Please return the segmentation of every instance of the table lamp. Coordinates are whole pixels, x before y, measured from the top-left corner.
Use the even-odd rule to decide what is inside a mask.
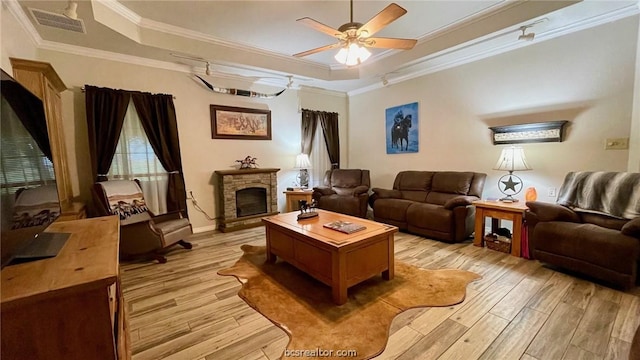
[[[507,202],[516,202],[519,200],[512,197],[522,191],[522,180],[517,176],[512,173],[515,171],[521,171],[533,169],[527,163],[523,148],[514,146],[511,146],[503,149],[499,159],[493,169],[498,170],[508,171],[509,175],[503,175],[498,181],[498,188],[506,196],[500,199],[500,201]]]
[[[309,182],[309,174],[307,169],[311,167],[309,156],[306,154],[302,153],[297,155],[294,168],[300,169],[298,176],[298,180],[299,186],[303,189],[308,188]]]

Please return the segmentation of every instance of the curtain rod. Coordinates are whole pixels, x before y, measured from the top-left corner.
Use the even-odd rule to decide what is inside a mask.
[[[85,93],[85,88],[83,85],[81,88],[81,92]],[[135,91],[123,90],[121,91],[133,92],[137,92],[141,93],[143,92]],[[173,95],[171,95],[173,99],[175,99],[177,98]],[[162,94],[160,95],[164,95],[166,94]]]

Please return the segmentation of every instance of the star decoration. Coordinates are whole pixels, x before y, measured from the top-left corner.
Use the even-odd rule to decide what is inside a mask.
[[[509,178],[507,181],[501,181],[505,186],[504,191],[506,191],[510,189],[516,192],[516,188],[515,187],[521,183],[519,182],[513,181],[512,177],[510,175]]]

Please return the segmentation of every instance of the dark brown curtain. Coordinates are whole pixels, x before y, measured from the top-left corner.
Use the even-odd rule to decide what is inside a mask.
[[[317,121],[316,111],[304,109],[302,110],[301,133],[301,152],[310,155],[312,147],[318,120]]]
[[[339,140],[338,117],[338,113],[330,112],[318,112],[318,115],[323,132],[326,146],[331,163],[331,169],[340,169],[340,149]]]
[[[143,127],[151,145],[157,157],[169,175],[167,202],[167,211],[186,211],[186,191],[182,168],[176,116],[172,95],[141,93],[131,93],[132,98]]]
[[[101,88],[85,85],[85,97],[91,161],[93,178],[97,181],[106,181],[108,172],[112,162],[121,132],[127,108],[130,98],[129,92],[121,90],[117,90],[106,88]]]

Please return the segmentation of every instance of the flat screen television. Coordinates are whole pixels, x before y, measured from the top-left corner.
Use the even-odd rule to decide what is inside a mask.
[[[0,107],[0,138],[1,142],[0,165],[0,237],[1,263],[2,267],[13,262],[18,262],[52,256],[64,245],[63,237],[42,232],[60,215],[60,207],[55,180],[43,103],[40,99],[2,70],[0,81],[1,102]]]

